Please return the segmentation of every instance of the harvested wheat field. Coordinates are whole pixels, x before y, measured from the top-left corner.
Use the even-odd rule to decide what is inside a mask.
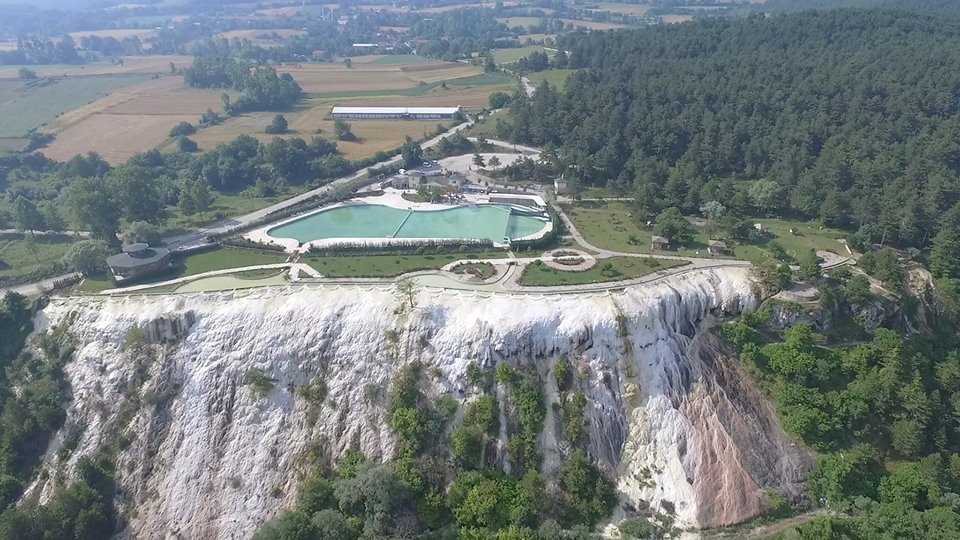
[[[78,124],[58,134],[54,142],[41,152],[49,158],[61,161],[65,161],[78,154],[95,151],[111,164],[121,164],[135,154],[151,149],[165,141],[172,126],[181,121],[196,122],[196,115],[151,116],[147,115],[125,115],[95,114]]]
[[[107,62],[99,62],[82,65],[47,65],[29,66],[32,70],[42,77],[114,75],[137,74],[169,74],[171,61],[177,68],[189,67],[194,59],[190,56],[176,55],[155,55],[153,56],[136,56],[122,57],[123,65]],[[19,66],[0,66],[0,79],[19,79],[18,71]]]
[[[44,150],[44,154],[53,159],[66,160],[77,154],[93,151],[100,153],[111,164],[122,163],[134,154],[154,148],[166,140],[170,129],[181,121],[196,123],[200,115],[207,109],[219,110],[221,91],[195,89],[184,86],[181,76],[169,76],[117,90],[103,98],[62,115],[46,131],[56,134],[55,140]]]
[[[257,15],[268,18],[287,18],[297,16],[300,12],[300,8],[293,6],[288,7],[268,8],[256,10],[254,13]]]
[[[246,114],[232,118],[226,123],[201,130],[191,137],[205,151],[215,148],[219,144],[229,142],[241,135],[250,135],[266,143],[276,137],[292,138],[297,137],[309,141],[314,135],[333,140],[334,136],[333,121],[326,118],[329,107],[324,110],[315,109],[284,115],[288,119],[290,131],[283,135],[273,135],[265,133],[265,129],[276,113],[259,112]],[[352,131],[360,140],[353,142],[338,141],[338,147],[345,158],[355,160],[370,157],[380,151],[393,151],[402,144],[407,136],[416,139],[421,139],[435,131],[439,121],[409,121],[369,120],[351,123]]]
[[[158,31],[151,29],[108,29],[106,30],[81,31],[69,33],[70,37],[76,41],[88,37],[111,38],[122,40],[129,38],[134,37],[144,40],[155,37]]]

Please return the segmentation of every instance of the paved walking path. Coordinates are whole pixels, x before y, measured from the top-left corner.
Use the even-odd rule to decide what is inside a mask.
[[[79,275],[76,273],[68,273],[66,274],[58,275],[35,282],[16,285],[0,289],[0,296],[5,296],[9,291],[30,297],[41,296],[54,290],[54,284],[59,281],[67,279]]]
[[[218,270],[186,276],[161,282],[125,287],[116,288],[104,290],[100,294],[106,295],[120,293],[129,293],[148,290],[153,288],[166,287],[174,285],[182,284],[200,279],[257,270],[283,269],[300,266],[309,266],[301,263],[275,263],[273,264],[268,264]],[[308,268],[312,276],[315,274],[312,268]]]

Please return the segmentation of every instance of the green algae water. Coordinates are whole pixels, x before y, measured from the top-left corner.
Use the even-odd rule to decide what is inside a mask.
[[[529,216],[513,214],[509,207],[494,205],[471,206],[431,211],[404,210],[381,205],[348,205],[316,213],[269,230],[268,234],[275,238],[291,238],[303,243],[323,239],[346,238],[424,238],[487,239],[498,243],[531,235],[541,230],[547,224],[544,220]]]

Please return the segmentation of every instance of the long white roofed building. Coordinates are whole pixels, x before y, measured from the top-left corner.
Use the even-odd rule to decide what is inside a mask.
[[[331,116],[335,119],[403,119],[420,120],[451,119],[460,111],[461,107],[349,107],[334,106],[331,111]]]

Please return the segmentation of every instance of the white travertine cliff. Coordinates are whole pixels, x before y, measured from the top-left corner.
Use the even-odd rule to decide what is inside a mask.
[[[56,452],[64,433],[54,439],[45,461],[46,479],[36,482],[25,496],[50,494],[59,475],[69,474],[80,456],[91,454],[108,441],[124,440],[116,472],[129,523],[127,531],[133,537],[237,538],[250,536],[257,526],[294,502],[304,455],[319,451],[334,459],[347,448],[357,447],[371,457],[389,458],[394,447],[384,414],[383,396],[393,373],[405,362],[419,359],[431,375],[430,394],[467,399],[466,370],[471,361],[492,369],[499,361],[538,370],[548,401],[557,398],[551,371],[556,359],[565,355],[581,376],[576,383],[588,398],[589,453],[616,482],[624,510],[646,506],[674,512],[681,527],[713,527],[746,520],[761,511],[766,488],[797,494],[810,458],[783,434],[770,407],[744,378],[707,329],[720,316],[755,307],[746,269],[714,269],[690,272],[653,283],[610,292],[557,295],[480,294],[436,289],[417,290],[415,309],[404,308],[406,298],[390,287],[322,286],[256,289],[241,293],[56,299],[39,315],[38,330],[68,323],[78,351],[66,369],[73,393],[64,432],[72,426],[81,426],[80,443],[62,464]],[[546,474],[557,468],[567,452],[549,415],[540,441]],[[248,369],[257,367],[276,381],[272,392],[261,398],[243,383]],[[294,389],[319,377],[325,381],[329,393],[322,406],[308,404]],[[139,355],[127,343],[138,326],[150,345]]]

